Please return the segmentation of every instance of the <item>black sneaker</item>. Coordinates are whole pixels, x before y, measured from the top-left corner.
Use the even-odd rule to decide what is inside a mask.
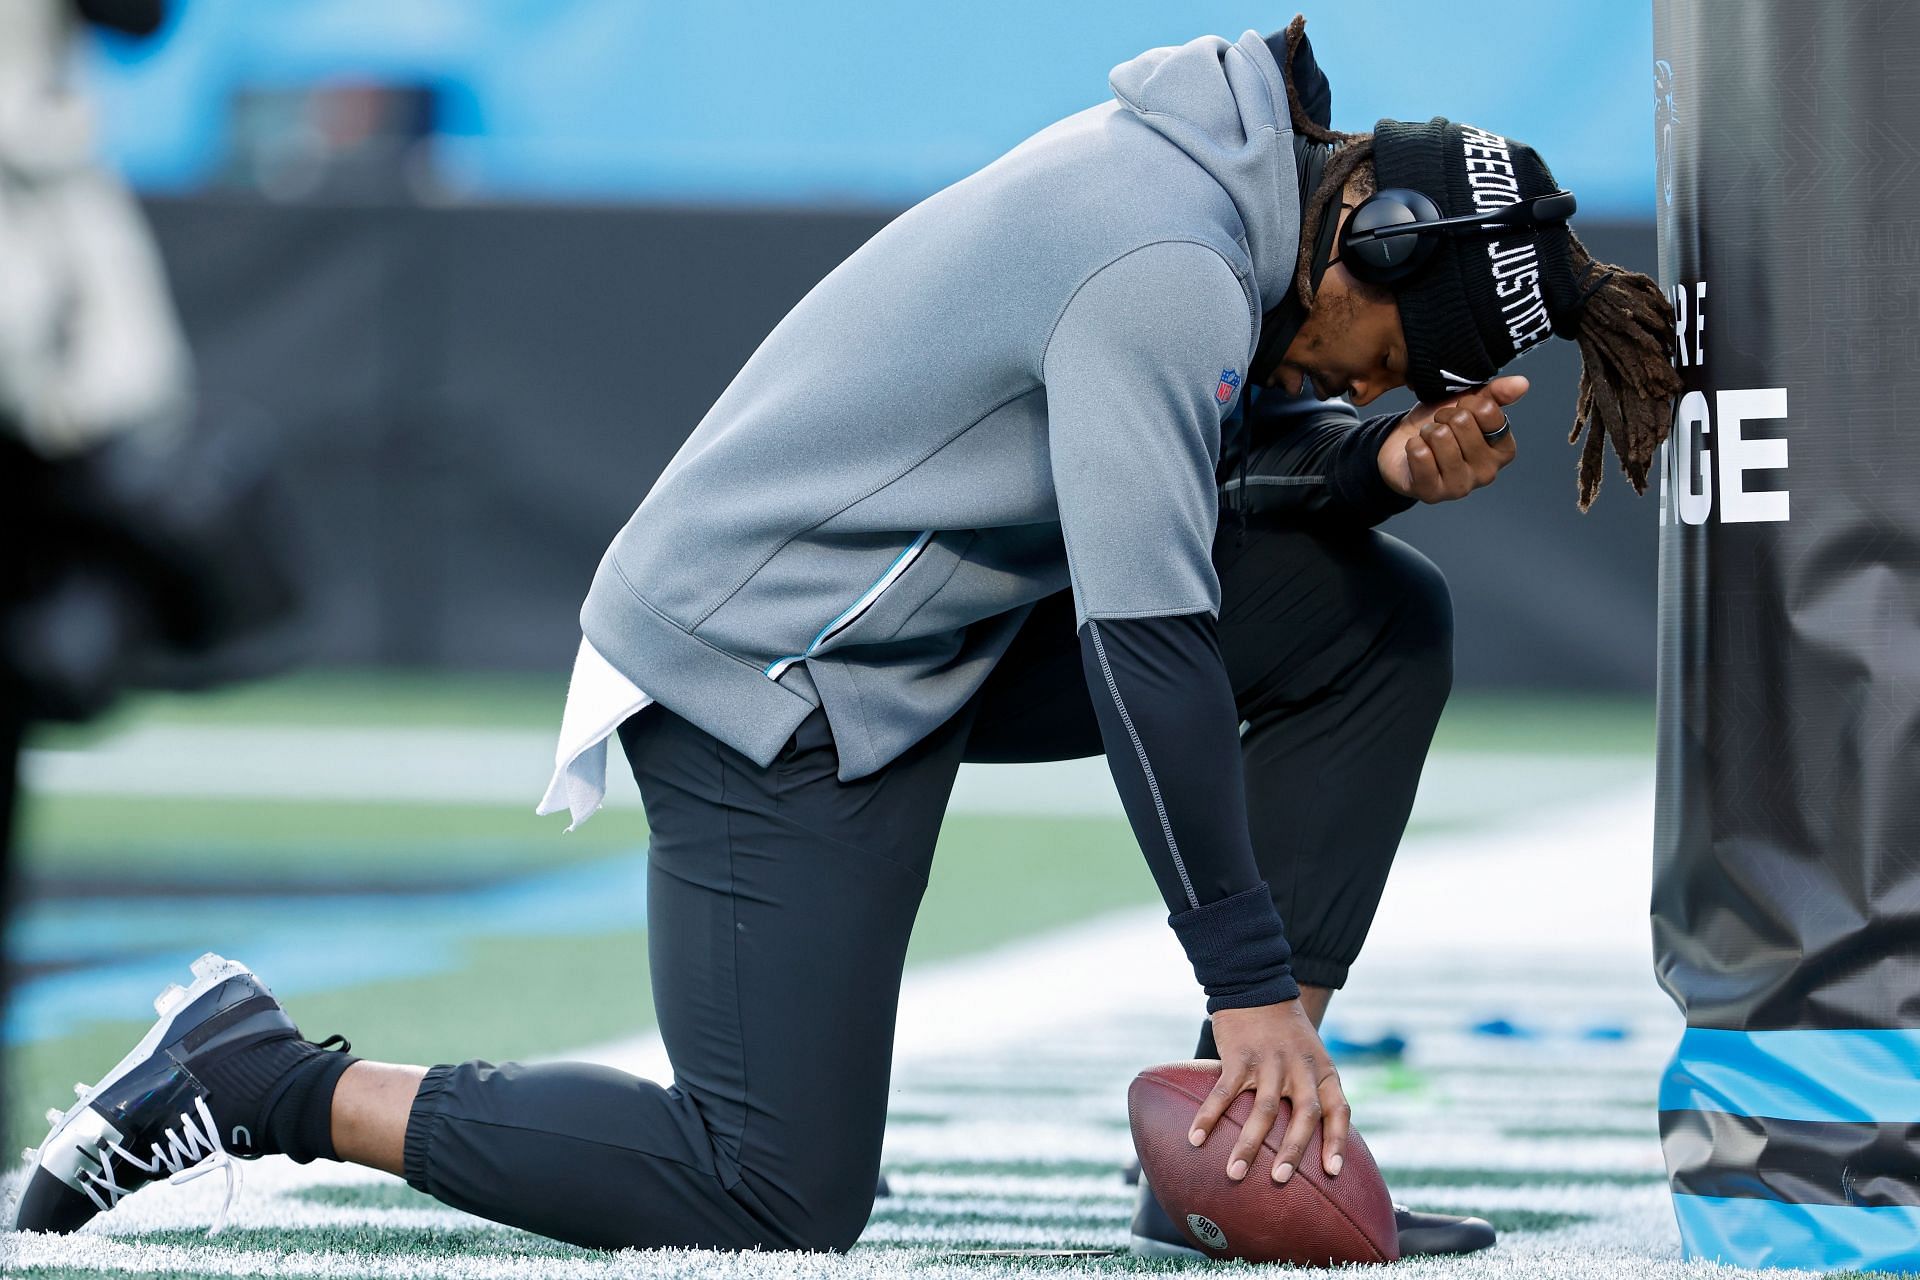
[[[1396,1203],[1393,1207],[1401,1257],[1464,1254],[1488,1248],[1496,1242],[1496,1230],[1484,1219],[1417,1212]],[[1165,1212],[1153,1196],[1145,1179],[1139,1178],[1140,1195],[1130,1231],[1132,1252],[1140,1256],[1187,1259],[1206,1259],[1210,1257],[1193,1244]]]
[[[1397,1203],[1393,1205],[1401,1257],[1466,1254],[1492,1247],[1497,1241],[1496,1229],[1484,1219],[1414,1211]]]
[[[1159,1204],[1143,1175],[1137,1175],[1139,1193],[1136,1211],[1130,1230],[1132,1253],[1147,1257],[1210,1260],[1209,1256],[1189,1241]]]
[[[208,953],[192,963],[194,982],[187,989],[171,983],[154,1001],[159,1020],[138,1045],[94,1086],[75,1085],[78,1102],[67,1112],[49,1109],[50,1132],[40,1145],[23,1153],[32,1170],[16,1215],[17,1230],[71,1233],[139,1188],[157,1180],[186,1181],[220,1169],[227,1174],[227,1196],[211,1231],[221,1230],[239,1184],[238,1159],[262,1155],[249,1123],[233,1123],[234,1115],[256,1116],[257,1100],[220,1099],[220,1119],[209,1107],[210,1092],[198,1073],[242,1049],[267,1040],[299,1037],[298,1029],[274,996],[245,965]]]

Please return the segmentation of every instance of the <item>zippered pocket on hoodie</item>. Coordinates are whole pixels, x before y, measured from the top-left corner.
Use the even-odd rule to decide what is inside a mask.
[[[888,635],[888,618],[894,629],[952,573],[960,558],[954,548],[942,545],[943,535],[932,529],[919,533],[858,596],[824,622],[804,649],[777,659],[763,669],[768,678],[777,680],[794,664],[849,644]],[[971,538],[970,531],[962,545]]]

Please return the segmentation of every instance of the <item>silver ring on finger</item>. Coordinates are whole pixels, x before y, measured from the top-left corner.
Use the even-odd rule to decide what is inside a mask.
[[[1484,434],[1484,440],[1490,444],[1494,444],[1504,439],[1511,434],[1511,420],[1506,420],[1497,431]]]

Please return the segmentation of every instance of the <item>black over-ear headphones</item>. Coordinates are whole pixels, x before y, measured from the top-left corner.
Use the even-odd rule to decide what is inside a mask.
[[[1389,287],[1413,274],[1430,258],[1444,238],[1477,235],[1496,235],[1506,231],[1562,225],[1573,216],[1577,205],[1573,194],[1562,189],[1484,212],[1445,218],[1429,196],[1409,188],[1386,188],[1367,197],[1353,211],[1341,229],[1339,259],[1359,281]]]

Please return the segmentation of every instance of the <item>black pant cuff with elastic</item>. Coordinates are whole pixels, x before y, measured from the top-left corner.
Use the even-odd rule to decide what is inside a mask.
[[[1351,961],[1334,960],[1302,955],[1296,952],[1291,959],[1291,971],[1296,982],[1302,986],[1315,986],[1338,990],[1345,986],[1349,973]]]
[[[439,1104],[450,1087],[451,1078],[457,1067],[451,1064],[432,1066],[422,1079],[410,1110],[403,1146],[403,1172],[406,1182],[415,1189],[430,1195],[436,1194],[427,1176],[429,1152],[440,1120]]]

